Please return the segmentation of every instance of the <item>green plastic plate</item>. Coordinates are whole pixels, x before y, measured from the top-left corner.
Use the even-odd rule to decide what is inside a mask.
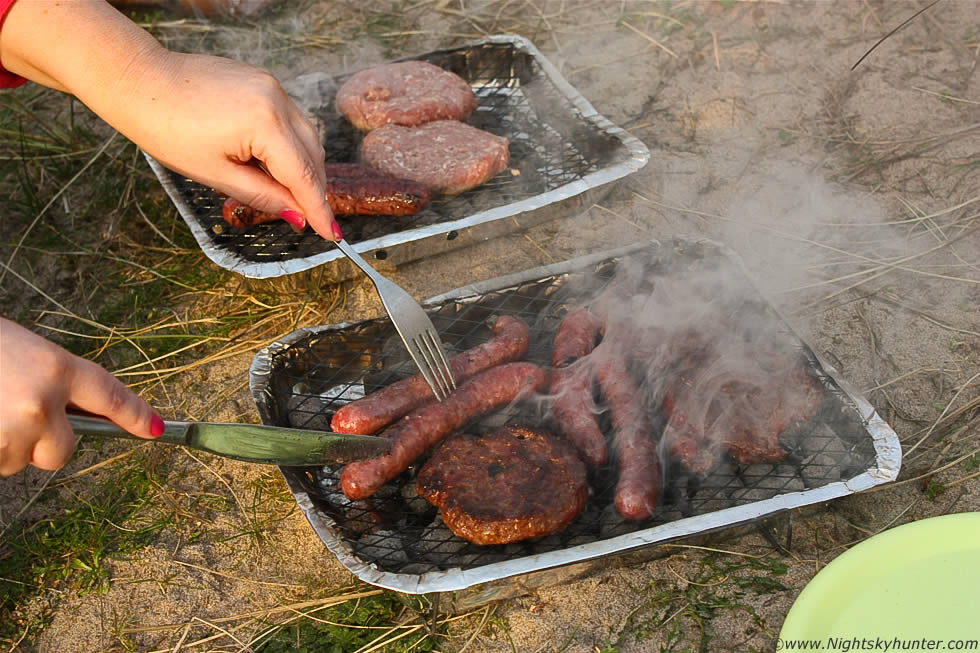
[[[858,640],[874,642],[891,644],[888,650],[902,650],[901,641],[908,647],[912,640],[942,641],[934,650],[952,650],[951,640],[974,640],[973,647],[963,650],[980,650],[976,642],[980,637],[980,511],[947,515],[909,523],[875,535],[836,558],[815,576],[797,598],[785,620],[777,646],[781,650],[799,649],[803,642],[821,642],[822,646],[806,650],[861,650]]]

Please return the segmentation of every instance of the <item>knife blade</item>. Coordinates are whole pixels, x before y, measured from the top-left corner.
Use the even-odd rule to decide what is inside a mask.
[[[68,417],[73,430],[78,434],[118,437],[180,445],[247,462],[292,466],[324,465],[330,463],[343,463],[381,456],[391,451],[391,439],[377,436],[354,435],[262,425],[225,423],[166,421],[163,436],[153,439],[139,438],[127,432],[106,418],[69,413]]]

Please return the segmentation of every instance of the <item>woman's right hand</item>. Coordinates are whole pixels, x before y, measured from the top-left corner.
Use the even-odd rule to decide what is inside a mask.
[[[62,467],[69,461],[75,446],[75,436],[67,417],[67,408],[72,406],[109,419],[132,434],[146,438],[160,437],[164,429],[163,421],[146,402],[99,365],[74,355],[29,330],[0,317],[0,418],[0,476],[8,476],[20,471],[29,464],[41,469],[52,470]]]
[[[276,213],[299,229],[308,225],[329,241],[343,238],[325,195],[325,154],[316,130],[269,72],[244,62],[220,57],[168,51],[147,32],[102,0],[74,0],[70,2],[21,1],[11,6],[0,35],[0,60],[6,69],[50,87],[72,93],[98,115],[164,165],[262,211]],[[265,172],[252,164],[256,160],[264,164]]]

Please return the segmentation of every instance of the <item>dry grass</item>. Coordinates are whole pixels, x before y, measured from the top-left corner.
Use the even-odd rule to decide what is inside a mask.
[[[976,98],[958,87],[906,81],[904,91],[941,103],[959,118],[914,131],[901,124],[875,126],[855,102],[867,78],[820,76],[822,91],[807,94],[815,109],[775,130],[769,125],[759,130],[766,147],[827,152],[824,176],[848,189],[860,187],[889,207],[885,217],[840,215],[809,221],[806,231],[779,219],[739,215],[657,191],[659,170],[642,172],[639,182],[589,213],[633,238],[662,237],[665,222],[682,230],[742,240],[768,240],[805,255],[806,283],[787,283],[774,294],[802,321],[833,315],[866,333],[866,352],[821,340],[829,354],[877,368],[862,388],[901,434],[906,459],[900,482],[867,493],[897,497],[886,516],[874,519],[829,511],[812,518],[817,534],[786,559],[806,580],[838,552],[933,506],[954,511],[956,492],[977,487],[980,444],[979,328],[933,297],[980,297],[980,263],[971,249],[980,226],[980,158],[962,144],[977,143]],[[11,199],[0,256],[0,302],[4,313],[109,368],[174,418],[208,419],[220,414],[255,420],[242,369],[258,349],[298,327],[361,318],[378,307],[347,302],[356,283],[319,285],[310,276],[296,282],[249,283],[210,264],[131,145],[62,96],[29,88],[0,96],[0,194]],[[512,602],[451,617],[431,613],[431,603],[391,611],[386,623],[365,625],[337,618],[379,597],[396,604],[390,593],[364,586],[327,586],[299,575],[255,575],[256,566],[274,568],[282,538],[297,538],[284,524],[303,521],[280,477],[261,473],[243,479],[214,459],[106,445],[57,474],[35,474],[15,489],[16,506],[0,512],[2,527],[32,529],[57,517],[64,504],[103,490],[95,481],[136,465],[153,472],[130,482],[147,491],[148,507],[120,529],[152,521],[167,544],[114,542],[133,557],[190,540],[214,547],[213,563],[174,559],[176,577],[132,579],[158,583],[163,598],[173,582],[227,583],[262,608],[223,605],[150,626],[146,612],[124,613],[108,627],[111,650],[259,650],[264,643],[313,626],[371,632],[358,651],[397,650],[409,640],[450,651],[497,649],[527,617],[524,604]],[[494,33],[517,32],[537,43],[575,84],[602,89],[597,80],[625,69],[638,76],[651,68],[673,83],[703,58],[713,72],[750,75],[755,66],[773,65],[781,35],[754,22],[755,10],[789,11],[779,3],[499,1],[481,4],[430,0],[374,8],[363,3],[310,1],[254,21],[211,23],[155,13],[136,17],[172,48],[251,56],[241,43],[261,43],[261,56],[274,68],[300,57],[325,57],[348,70],[362,51],[376,57],[402,56]],[[765,541],[742,540],[718,548],[676,544],[686,554],[650,571],[660,585],[636,588],[636,603],[619,623],[593,639],[595,650],[626,650],[643,623],[665,648],[693,644],[730,617],[696,618],[698,607],[727,594],[739,574],[716,560],[744,559],[767,564],[775,549]],[[18,605],[4,605],[15,627],[2,640],[9,650],[33,650],[62,599],[81,600],[76,575],[33,589]],[[630,128],[664,156],[708,149],[681,136],[679,97],[668,95],[629,105]],[[895,350],[880,336],[888,321],[871,313],[886,308],[951,340],[941,358],[925,361]],[[548,226],[520,234],[541,262],[564,259],[567,245]],[[895,24],[896,13],[871,0],[853,9],[869,34],[880,35]],[[932,23],[965,71],[974,71],[980,47]],[[228,372],[225,365],[239,372],[225,387],[208,386],[208,377]],[[247,551],[251,566],[234,564],[235,546]],[[744,605],[732,600],[733,623],[746,618]],[[31,586],[36,578],[29,574],[3,582]],[[618,112],[615,100],[596,96],[592,100]],[[871,68],[885,46],[860,66]],[[126,578],[107,578],[119,592]],[[717,91],[693,86],[692,95]]]

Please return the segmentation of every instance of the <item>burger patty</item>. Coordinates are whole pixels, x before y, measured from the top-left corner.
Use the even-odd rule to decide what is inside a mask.
[[[570,446],[546,431],[517,426],[506,426],[483,435],[459,434],[446,441],[421,468],[416,481],[419,494],[441,509],[442,519],[453,533],[475,544],[486,545],[504,544],[560,532],[584,509],[588,495],[586,468]]]
[[[458,194],[482,184],[506,168],[510,161],[509,140],[454,120],[438,120],[413,128],[390,124],[372,131],[364,137],[360,152],[361,162],[387,175],[416,182],[435,192],[451,195]]]
[[[784,362],[775,362],[769,376],[757,376],[752,380],[732,380],[721,385],[709,397],[696,382],[680,376],[678,382],[666,389],[663,402],[664,413],[669,420],[664,435],[667,451],[689,471],[696,474],[706,474],[715,466],[724,452],[740,463],[777,463],[786,458],[788,452],[781,442],[781,436],[789,427],[812,419],[818,412],[823,401],[823,391],[818,381],[808,374],[800,359],[788,368]],[[757,351],[754,359],[761,361],[776,361],[778,357]]]
[[[470,85],[456,74],[429,63],[421,61],[408,61],[382,65],[358,72],[348,79],[337,92],[336,103],[337,110],[359,129],[367,131],[389,124],[416,126],[432,121],[445,119],[465,120],[477,106],[477,99]]]

